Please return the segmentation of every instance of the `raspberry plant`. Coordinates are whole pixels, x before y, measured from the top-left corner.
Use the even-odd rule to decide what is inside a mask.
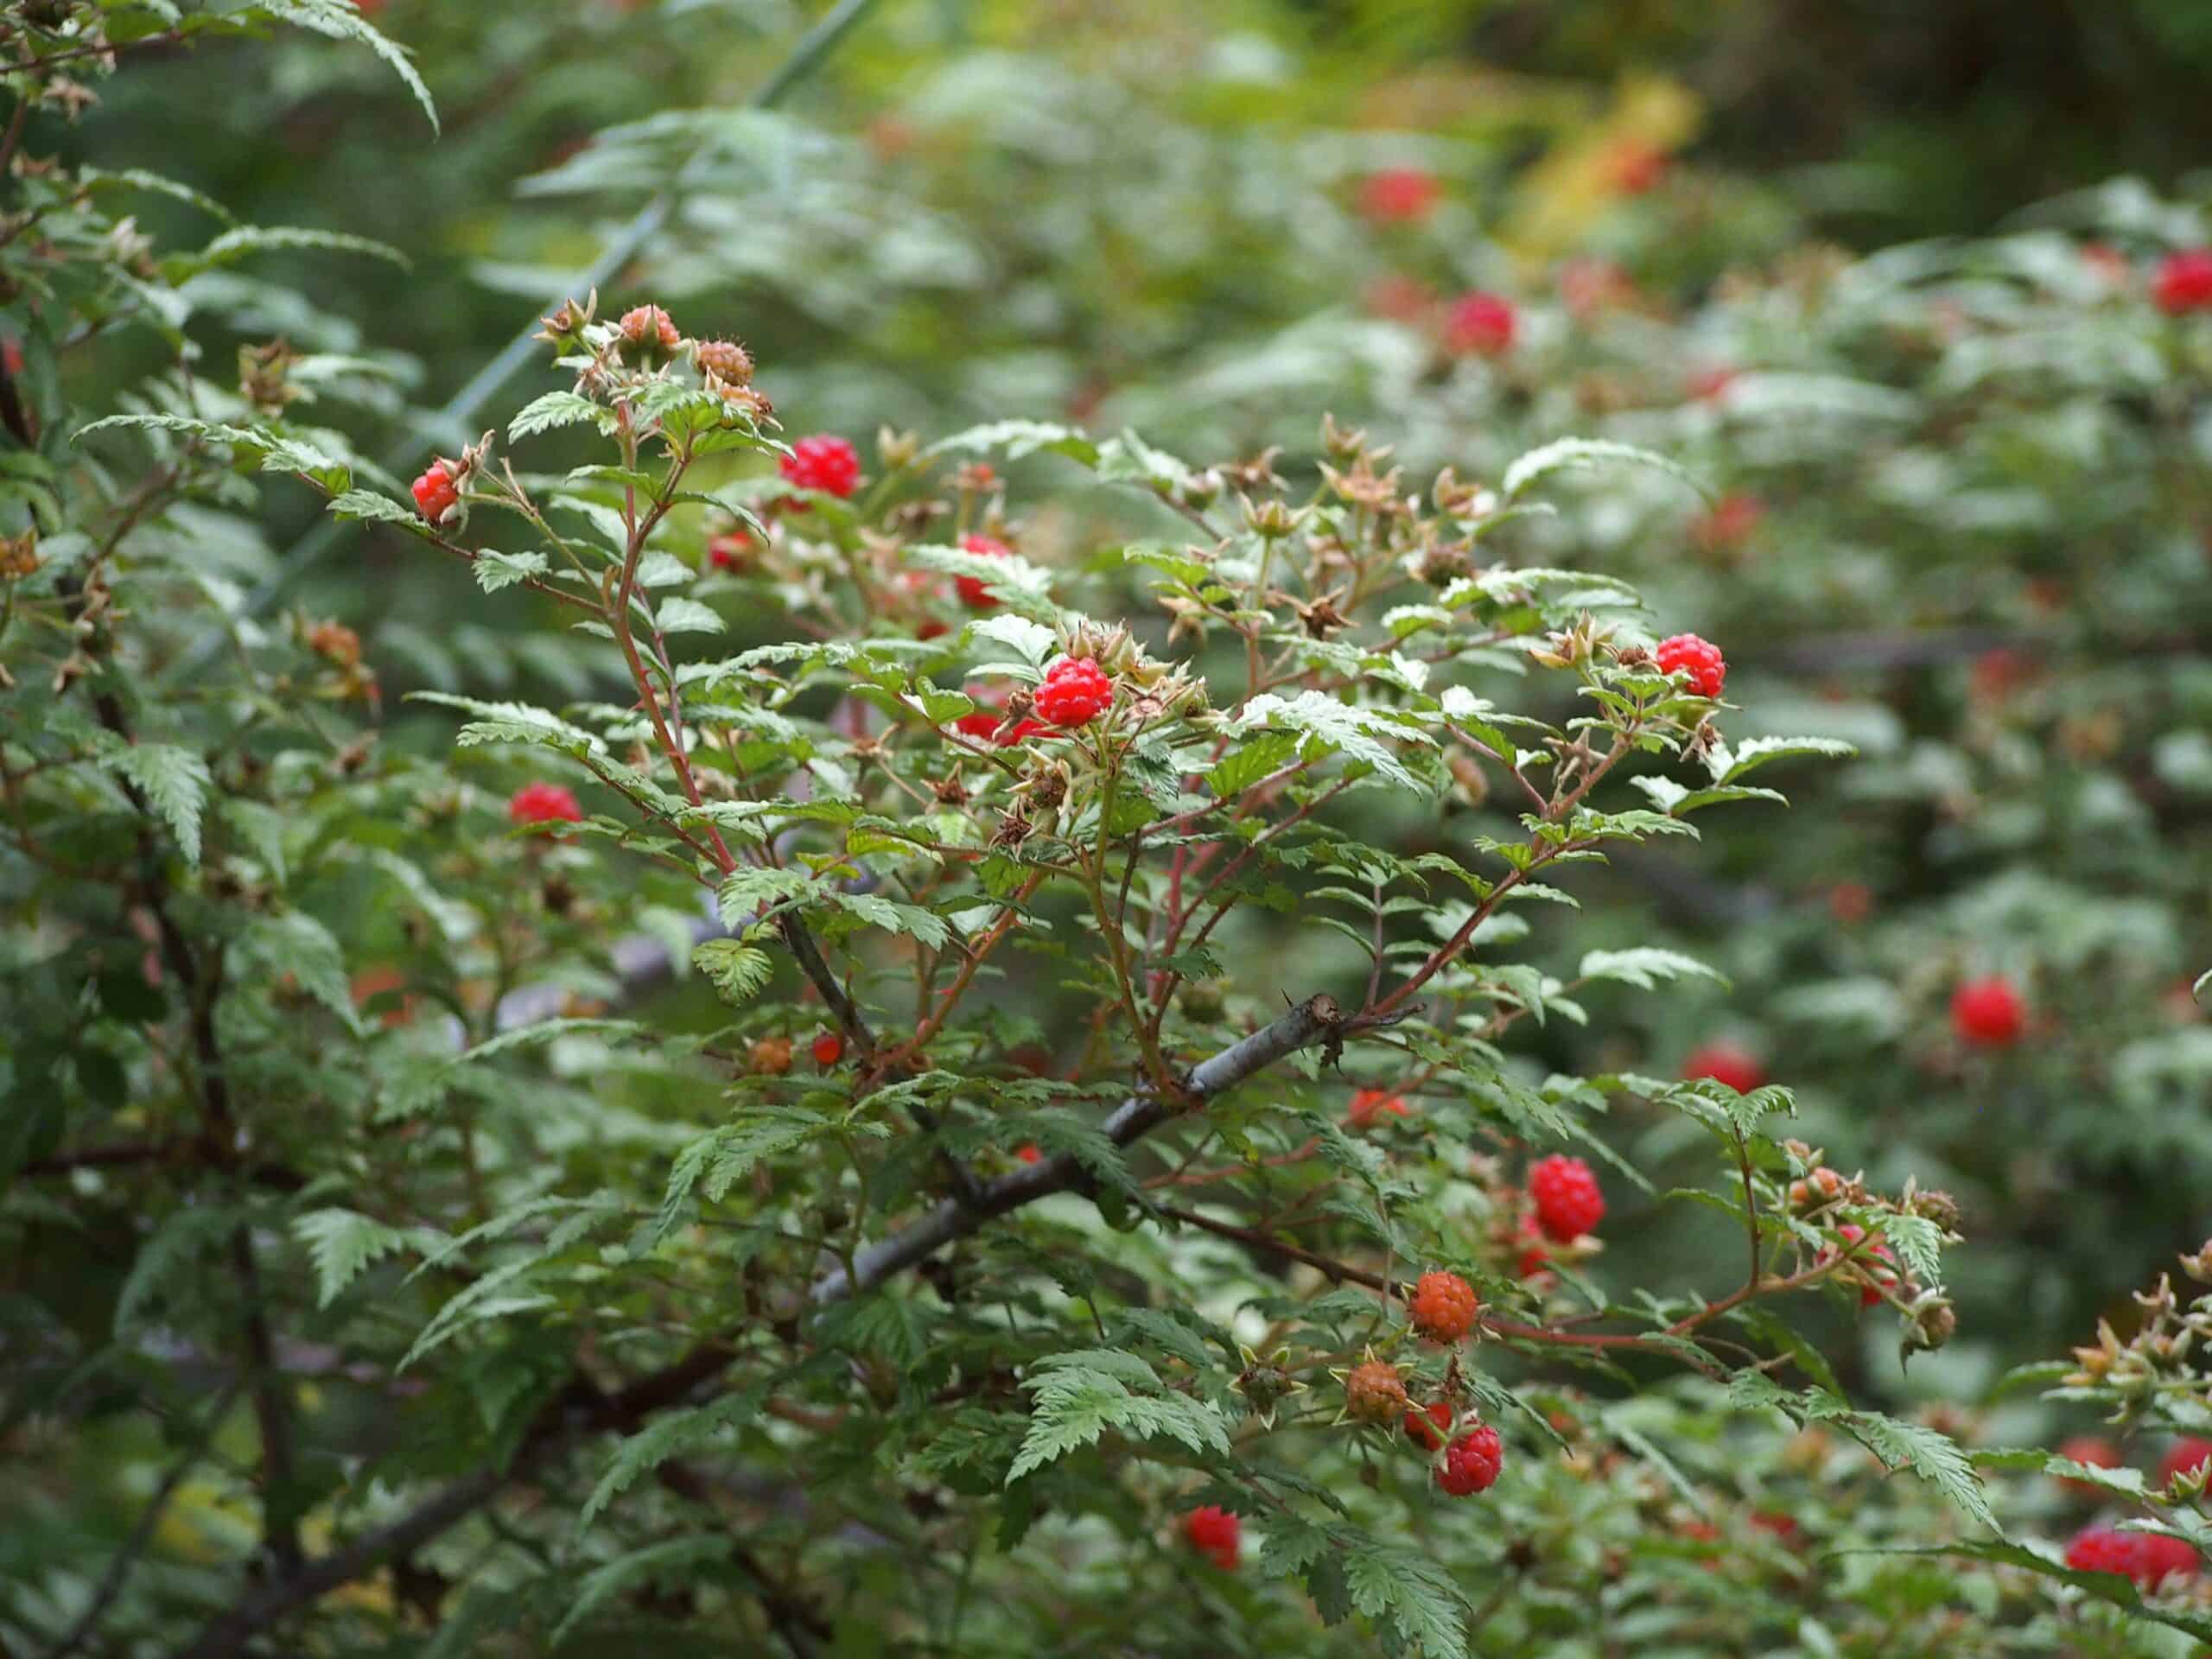
[[[40,121],[7,140],[21,231],[0,245],[22,368],[7,367],[6,889],[22,928],[9,960],[9,1455],[24,1466],[4,1580],[10,1631],[51,1652],[585,1651],[628,1636],[700,1650],[1521,1652],[1643,1637],[1718,1655],[1793,1639],[1839,1652],[2050,1650],[2057,1631],[2131,1653],[2202,1626],[2179,1554],[2103,1548],[2140,1586],[2006,1540],[1967,1453],[1934,1427],[1863,1408],[1792,1318],[1825,1300],[1923,1353],[1956,1328],[1942,1277],[1957,1209],[1942,1193],[1841,1174],[1783,1128],[1789,1090],[1552,1064],[1557,1033],[1605,1025],[1610,994],[1669,1001],[1713,973],[1681,951],[1609,937],[1549,972],[1607,859],[1777,807],[1756,771],[1846,746],[1741,734],[1721,652],[1617,581],[1533,556],[1564,474],[1681,480],[1678,466],[1615,441],[1545,443],[1471,484],[1326,423],[1306,465],[1264,452],[1199,465],[1139,438],[1010,418],[944,435],[787,441],[750,349],[683,329],[681,306],[566,304],[541,331],[565,384],[407,480],[363,460],[325,413],[384,397],[385,365],[265,338],[265,293],[194,279],[259,251],[376,251],[336,234],[224,229],[197,251],[160,256],[106,199],[163,188],[22,149],[87,105],[73,79],[134,44],[292,22],[391,49],[335,0],[213,13],[10,4],[14,87]],[[276,564],[255,529],[253,476],[325,499],[373,581],[450,563],[575,691],[564,704],[423,690],[343,621],[300,610],[264,622],[236,601]],[[1604,1247],[1609,1225],[1682,1210],[1742,1264],[1719,1281]],[[97,420],[67,354],[118,335],[162,359]],[[634,929],[677,942],[712,1000],[656,999],[628,967]],[[1971,1611],[1928,1593],[1936,1560],[1994,1564]],[[1467,315],[1473,355],[1517,352],[1515,312],[1499,299]],[[1661,1198],[1639,1166],[1694,1145],[1705,1178]]]

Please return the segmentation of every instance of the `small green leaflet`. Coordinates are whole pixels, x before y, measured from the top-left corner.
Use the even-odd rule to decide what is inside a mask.
[[[569,1633],[617,1593],[643,1583],[653,1582],[662,1574],[671,1574],[672,1582],[685,1582],[684,1570],[728,1559],[735,1542],[728,1534],[716,1532],[670,1539],[634,1550],[585,1574],[568,1611],[546,1640],[549,1650],[556,1649]]]
[[[2005,1535],[1989,1505],[1986,1492],[1965,1452],[1948,1438],[1927,1427],[1852,1408],[1846,1400],[1819,1388],[1792,1394],[1760,1372],[1738,1372],[1728,1384],[1732,1402],[1745,1410],[1774,1408],[1799,1421],[1831,1422],[1859,1441],[1890,1468],[1906,1468],[1944,1493],[1961,1511],[2000,1539]]]
[[[292,1231],[308,1248],[318,1284],[319,1306],[327,1308],[353,1279],[376,1260],[408,1245],[408,1236],[383,1224],[344,1208],[325,1208],[306,1213],[294,1219]]]
[[[1273,728],[1294,731],[1326,750],[1334,750],[1370,766],[1401,786],[1426,794],[1427,791],[1402,762],[1386,739],[1401,743],[1428,744],[1428,736],[1376,710],[1345,702],[1323,691],[1307,690],[1289,700],[1269,692],[1250,700],[1230,726],[1231,730],[1244,732]]]
[[[580,1536],[613,1499],[642,1476],[669,1459],[713,1441],[726,1429],[743,1426],[757,1415],[760,1399],[753,1393],[737,1393],[723,1396],[703,1407],[667,1414],[622,1443],[578,1516],[577,1532]]]
[[[704,941],[692,949],[690,961],[715,987],[723,1001],[732,1007],[741,1007],[762,988],[772,976],[772,963],[766,952],[735,939],[721,938]]]
[[[1728,982],[1718,970],[1687,955],[1658,947],[1637,947],[1617,951],[1592,950],[1585,954],[1577,970],[1578,978],[1617,980],[1645,990],[1656,989],[1660,982],[1688,977],[1705,977],[1726,985]]]
[[[1509,504],[1517,499],[1529,486],[1560,471],[1589,469],[1611,461],[1656,469],[1676,479],[1710,499],[1709,494],[1687,469],[1675,461],[1649,450],[1609,440],[1565,438],[1524,454],[1509,466],[1501,482],[1501,493]]]
[[[1007,1476],[1008,1484],[1074,1450],[1095,1443],[1109,1430],[1134,1440],[1171,1438],[1193,1452],[1229,1452],[1226,1420],[1214,1408],[1167,1389],[1147,1362],[1134,1355],[1104,1348],[1046,1356],[1036,1361],[1020,1386],[1035,1395],[1031,1426]]]
[[[149,742],[127,743],[104,733],[108,741],[99,746],[96,762],[131,782],[168,826],[188,864],[198,867],[201,850],[200,827],[207,791],[213,779],[201,758],[176,746]]]

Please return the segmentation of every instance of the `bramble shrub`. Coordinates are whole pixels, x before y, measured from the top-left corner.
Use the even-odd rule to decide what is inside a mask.
[[[252,257],[378,257],[355,238],[228,225],[167,252],[123,213],[143,192],[225,219],[194,192],[42,150],[128,48],[295,23],[394,51],[340,0],[192,11],[22,0],[0,9],[12,62],[1,385],[7,969],[5,1640],[49,1654],[593,1652],[627,1638],[675,1652],[2177,1653],[2199,1638],[2200,1449],[2183,1442],[2154,1483],[2105,1446],[1969,1452],[1938,1422],[1869,1408],[1814,1338],[1855,1319],[1895,1356],[1937,1364],[1960,1324],[1945,1282],[1959,1205],[1910,1173],[1850,1174],[1799,1137],[1782,1058],[1710,1046],[1688,1079],[1558,1046],[1717,981],[1699,957],[1639,936],[1605,870],[1762,814],[1848,744],[1748,730],[1727,630],[1554,553],[1599,491],[1697,491],[1679,463],[1615,439],[1559,438],[1464,478],[1405,471],[1382,440],[1323,419],[1313,456],[1192,462],[1147,441],[1023,418],[859,445],[771,402],[773,364],[654,303],[570,299],[539,330],[563,385],[405,478],[359,456],[340,416],[390,410],[391,363],[272,339],[272,285],[208,279]],[[340,619],[262,607],[261,480],[328,506],[367,582],[404,584],[442,561],[565,699],[412,690]],[[2212,1429],[2195,1345],[2212,1313],[2158,1291],[2138,1329],[2018,1381],[2157,1435]],[[1951,1002],[1961,1034],[1997,1047],[2031,1017],[1992,979]],[[634,957],[640,933],[671,943],[699,995],[658,999]],[[1661,1218],[1698,1233],[1694,1255],[1606,1247]]]

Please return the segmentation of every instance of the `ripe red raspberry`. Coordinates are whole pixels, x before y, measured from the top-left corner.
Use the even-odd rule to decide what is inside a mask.
[[[843,1038],[836,1033],[825,1031],[817,1035],[811,1043],[811,1053],[817,1065],[825,1068],[836,1065],[842,1058],[844,1048]]]
[[[1408,1116],[1413,1109],[1403,1097],[1376,1089],[1356,1090],[1349,1103],[1346,1116],[1347,1126],[1357,1132],[1374,1128],[1384,1116]]]
[[[742,345],[730,340],[702,340],[695,343],[694,352],[695,360],[701,370],[731,385],[745,386],[751,381],[754,365],[749,353]]]
[[[1040,1148],[1033,1143],[1023,1143],[1016,1147],[1014,1155],[1018,1160],[1026,1165],[1034,1165],[1042,1161],[1044,1156]]]
[[[1497,1481],[1502,1468],[1503,1447],[1497,1430],[1482,1424],[1452,1441],[1435,1474],[1436,1482],[1449,1496],[1471,1497],[1487,1490]]]
[[[2133,1578],[2137,1560],[2137,1551],[2133,1535],[2107,1528],[2090,1528],[2078,1534],[2069,1544],[2064,1559],[2067,1566],[2075,1571],[2110,1573]]]
[[[2193,1474],[2212,1461],[2212,1442],[2201,1438],[2190,1437],[2177,1441],[2163,1459],[2159,1468],[2160,1484],[2169,1484],[2178,1478]]]
[[[1440,1343],[1452,1344],[1465,1338],[1474,1326],[1481,1306],[1472,1287],[1461,1276],[1447,1271],[1432,1270],[1421,1275],[1408,1306],[1414,1328],[1423,1337]]]
[[[581,821],[584,816],[576,796],[565,786],[543,781],[529,784],[514,792],[508,804],[508,816],[513,823],[519,824]]]
[[[1741,1094],[1747,1094],[1764,1084],[1767,1077],[1758,1058],[1742,1046],[1721,1039],[1699,1046],[1685,1059],[1681,1076],[1686,1080],[1713,1079]]]
[[[972,576],[956,576],[956,587],[961,600],[971,609],[987,611],[998,609],[1001,602],[990,594],[982,580]],[[963,537],[960,546],[963,550],[978,556],[1002,558],[1011,556],[1012,550],[1003,543],[988,537],[972,534]]]
[[[1687,671],[1691,689],[1700,696],[1717,701],[1722,695],[1726,674],[1726,663],[1719,649],[1694,634],[1681,634],[1660,641],[1653,653],[1661,672],[1669,675]]]
[[[751,564],[752,539],[746,532],[737,531],[715,537],[709,542],[707,550],[711,569],[741,573]]]
[[[2195,1577],[2202,1563],[2197,1550],[2183,1540],[2162,1534],[2136,1534],[2136,1557],[2134,1577],[2145,1591],[2156,1591],[2166,1579]]]
[[[623,315],[617,324],[624,346],[641,352],[646,360],[675,353],[683,339],[669,315],[660,307],[650,304],[638,307]]]
[[[1852,1265],[1844,1270],[1848,1276],[1859,1283],[1861,1307],[1872,1307],[1884,1300],[1884,1290],[1896,1287],[1900,1281],[1893,1265],[1896,1258],[1887,1245],[1878,1240],[1866,1249],[1853,1251]],[[1847,1223],[1837,1230],[1847,1245],[1858,1245],[1868,1236],[1864,1228]],[[1834,1260],[1839,1253],[1831,1249],[1823,1251],[1818,1260],[1823,1262]]]
[[[1529,1172],[1527,1184],[1541,1229],[1551,1240],[1565,1243],[1593,1230],[1602,1220],[1606,1208],[1600,1186],[1586,1160],[1554,1154],[1538,1161]]]
[[[861,475],[859,456],[852,445],[843,438],[830,435],[817,435],[799,440],[779,463],[782,478],[798,486],[841,498],[852,496]]]
[[[459,492],[450,470],[454,464],[441,458],[412,482],[411,492],[418,511],[426,520],[434,524],[439,524],[459,500]]]
[[[1416,222],[1426,218],[1442,197],[1442,186],[1433,175],[1419,168],[1402,168],[1382,170],[1368,176],[1361,186],[1358,207],[1364,217],[1377,223]]]
[[[2179,315],[2193,311],[2212,309],[2212,247],[2174,252],[2161,262],[2152,280],[2152,296],[2158,308],[2170,315]]]
[[[2122,1466],[2121,1456],[2110,1441],[2098,1436],[2077,1436],[2063,1442],[2056,1455],[2084,1466],[2114,1470]],[[2075,1478],[2058,1477],[2058,1484],[2081,1497],[2094,1499],[2102,1497],[2101,1488]]]
[[[1371,1359],[1352,1369],[1344,1380],[1345,1414],[1358,1422],[1389,1423],[1407,1414],[1409,1403],[1404,1382],[1397,1369],[1387,1362]]]
[[[1110,706],[1113,697],[1111,682],[1093,659],[1061,658],[1049,667],[1033,700],[1037,714],[1050,724],[1064,728],[1079,727],[1095,720]]]
[[[1234,1571],[1239,1564],[1241,1525],[1240,1517],[1212,1504],[1194,1510],[1185,1516],[1181,1526],[1190,1546],[1209,1557],[1216,1566],[1225,1571]]]
[[[1454,355],[1500,356],[1513,346],[1517,330],[1517,316],[1510,302],[1494,294],[1471,291],[1452,302],[1445,319],[1445,344]]]
[[[1453,1415],[1451,1407],[1442,1402],[1434,1402],[1425,1408],[1407,1411],[1402,1426],[1407,1437],[1426,1452],[1433,1452],[1441,1448],[1452,1426]]]
[[[1962,1040],[1977,1047],[2005,1047],[2018,1041],[2025,1027],[2025,1008],[2022,997],[2009,978],[1999,975],[1961,982],[1955,990],[1949,1007],[1953,1029]]]

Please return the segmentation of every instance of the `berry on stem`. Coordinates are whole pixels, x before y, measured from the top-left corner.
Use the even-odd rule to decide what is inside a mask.
[[[1363,182],[1359,194],[1359,210],[1364,217],[1376,223],[1410,223],[1425,219],[1442,197],[1442,186],[1433,175],[1414,168],[1386,168],[1369,175]]]
[[[1191,1511],[1183,1517],[1182,1527],[1185,1538],[1192,1548],[1209,1557],[1216,1566],[1225,1571],[1234,1571],[1239,1564],[1241,1534],[1240,1517],[1215,1505],[1206,1505]]]
[[[1717,1081],[1739,1094],[1747,1094],[1764,1084],[1767,1076],[1758,1058],[1740,1045],[1722,1039],[1700,1046],[1685,1058],[1681,1075],[1686,1080],[1709,1079]]]
[[[1001,601],[991,595],[982,580],[973,576],[956,576],[956,587],[961,601],[973,610],[988,611],[999,608]],[[1003,558],[1011,556],[1012,550],[1005,543],[995,538],[977,534],[963,537],[960,545],[962,550],[982,556]]]
[[[2212,247],[2177,251],[2162,260],[2152,279],[2152,298],[2160,310],[2171,315],[2180,315],[2194,311],[2212,310]]]
[[[824,1031],[815,1037],[811,1045],[811,1053],[817,1065],[825,1068],[836,1065],[842,1057],[844,1044],[842,1037],[835,1032]]]
[[[841,498],[849,498],[855,492],[860,474],[860,462],[856,450],[846,439],[832,435],[816,435],[798,440],[779,462],[779,472],[785,480],[800,487]]]
[[[1452,1441],[1435,1474],[1436,1482],[1449,1496],[1467,1497],[1484,1491],[1495,1483],[1501,1472],[1503,1450],[1501,1438],[1493,1427],[1481,1424]]]
[[[453,464],[441,457],[412,482],[411,492],[418,511],[426,520],[434,524],[441,523],[449,511],[459,503],[459,492],[452,474]]]
[[[675,353],[683,338],[667,312],[657,305],[648,304],[633,308],[621,316],[617,324],[624,346],[639,351],[646,361]]]
[[[523,786],[511,796],[507,809],[510,820],[518,825],[561,822],[580,822],[584,816],[576,796],[568,787],[540,780]]]
[[[1423,1337],[1440,1344],[1454,1344],[1465,1338],[1475,1325],[1481,1305],[1472,1287],[1459,1275],[1445,1270],[1431,1270],[1421,1275],[1408,1306],[1413,1326]]]
[[[2025,1028],[2025,1007],[2019,993],[2010,979],[2003,976],[1993,976],[1961,982],[1955,990],[1950,1005],[1951,1023],[1956,1034],[1969,1045],[1983,1047],[2005,1047],[2016,1043]]]
[[[2212,1461],[2212,1440],[2190,1436],[2177,1441],[2162,1459],[2159,1468],[2160,1484],[2170,1484],[2177,1478],[2194,1474]]]
[[[1033,700],[1037,714],[1052,725],[1065,728],[1078,727],[1094,721],[1111,705],[1113,695],[1110,679],[1093,659],[1061,658],[1049,667]]]
[[[1471,291],[1452,302],[1445,318],[1445,341],[1447,350],[1457,355],[1500,356],[1512,347],[1517,333],[1517,315],[1510,302],[1495,294]]]
[[[1370,1358],[1351,1370],[1344,1379],[1345,1414],[1356,1421],[1369,1423],[1388,1423],[1403,1416],[1410,1406],[1403,1380],[1396,1368],[1387,1362]]]
[[[1432,1453],[1443,1446],[1453,1420],[1453,1413],[1450,1406],[1441,1401],[1407,1411],[1402,1421],[1403,1431],[1407,1437],[1425,1451]]]
[[[1357,1132],[1374,1128],[1385,1116],[1406,1117],[1414,1110],[1402,1096],[1377,1089],[1357,1090],[1351,1098],[1346,1113],[1346,1125]]]
[[[1680,672],[1687,675],[1692,690],[1699,696],[1714,701],[1721,696],[1726,682],[1726,663],[1719,649],[1695,634],[1686,633],[1665,639],[1657,645],[1653,654],[1661,672],[1671,676]]]
[[[1527,1184],[1540,1227],[1548,1238],[1563,1243],[1593,1230],[1605,1217],[1605,1205],[1601,1188],[1588,1164],[1580,1159],[1554,1154],[1540,1160],[1529,1169]]]
[[[1853,1263],[1846,1268],[1847,1275],[1859,1283],[1861,1307],[1872,1307],[1884,1300],[1884,1290],[1896,1287],[1899,1281],[1894,1265],[1895,1256],[1888,1247],[1878,1239],[1867,1249],[1852,1251]],[[1848,1223],[1837,1230],[1840,1237],[1850,1246],[1859,1245],[1869,1236],[1864,1228]],[[1821,1252],[1820,1262],[1834,1261],[1839,1254],[1832,1249]],[[1883,1262],[1893,1264],[1886,1267],[1877,1264]]]

